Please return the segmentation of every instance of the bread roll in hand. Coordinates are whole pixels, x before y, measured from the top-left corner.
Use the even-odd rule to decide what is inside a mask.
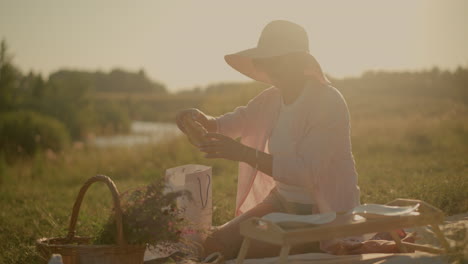
[[[186,129],[186,133],[190,142],[194,145],[198,147],[200,145],[205,143],[209,141],[209,139],[205,138],[205,134],[209,132],[198,122],[192,119],[190,115],[186,115],[183,119],[184,128]]]

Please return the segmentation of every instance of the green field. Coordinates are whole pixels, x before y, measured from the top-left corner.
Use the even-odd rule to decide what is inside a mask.
[[[352,143],[358,171],[362,203],[385,203],[398,197],[424,200],[440,208],[448,215],[468,213],[468,106],[462,102],[453,99],[421,96],[364,95],[345,91],[352,119]],[[111,177],[121,191],[146,184],[159,179],[167,168],[190,163],[206,164],[213,167],[214,224],[221,224],[233,218],[236,187],[237,164],[229,161],[205,159],[185,138],[181,137],[153,146],[127,148],[99,149],[90,147],[78,148],[69,147],[64,153],[55,155],[41,151],[31,159],[25,159],[8,165],[4,156],[0,158],[0,263],[38,263],[38,258],[33,244],[36,238],[65,235],[73,203],[79,189],[86,179],[97,174],[105,174]],[[91,188],[84,201],[77,232],[81,235],[91,235],[105,219],[111,207],[110,195],[104,186],[97,185]]]

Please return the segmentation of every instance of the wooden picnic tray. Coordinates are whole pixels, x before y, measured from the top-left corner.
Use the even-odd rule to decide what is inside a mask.
[[[292,246],[303,243],[338,238],[360,235],[377,232],[383,232],[388,231],[391,235],[400,251],[404,253],[408,252],[408,249],[422,251],[437,254],[441,254],[449,251],[449,245],[438,225],[443,223],[444,215],[441,210],[423,201],[417,200],[401,199],[397,199],[387,204],[390,206],[413,206],[419,204],[416,214],[389,216],[384,216],[377,218],[363,218],[357,219],[351,215],[343,213],[338,213],[335,220],[327,224],[306,226],[294,228],[286,228],[267,220],[255,217],[245,220],[240,226],[240,232],[244,237],[242,245],[237,258],[237,264],[243,263],[252,239],[261,241],[281,246],[279,263],[286,263],[289,252]],[[444,249],[430,246],[416,244],[402,241],[395,230],[399,229],[430,225],[437,236]]]

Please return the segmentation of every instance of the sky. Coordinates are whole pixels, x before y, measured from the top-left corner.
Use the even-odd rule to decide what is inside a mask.
[[[0,37],[6,40],[14,57],[14,62],[24,72],[32,71],[41,73],[45,76],[59,69],[95,70],[108,71],[114,68],[120,68],[132,71],[143,69],[150,78],[165,84],[170,91],[203,87],[209,84],[227,81],[246,81],[251,80],[230,67],[224,60],[224,55],[255,47],[263,27],[272,20],[281,19],[289,20],[303,26],[308,34],[311,54],[315,56],[326,73],[334,77],[357,76],[368,70],[414,70],[429,69],[435,66],[453,71],[459,65],[468,67],[468,1],[460,0],[438,1],[434,0],[350,1],[327,0],[323,1],[304,0],[288,1],[271,0],[237,1],[205,0],[196,1],[182,0],[125,1],[115,0],[84,0],[76,1],[54,0],[14,0],[8,1],[0,0]]]

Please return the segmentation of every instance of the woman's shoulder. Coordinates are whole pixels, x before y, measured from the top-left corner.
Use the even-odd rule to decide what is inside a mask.
[[[339,105],[346,106],[346,102],[344,97],[340,91],[335,87],[330,84],[326,84],[318,88],[318,92],[315,94],[315,97],[319,103],[320,104],[324,104],[333,108]],[[314,96],[312,92],[312,96]]]
[[[309,93],[310,97],[305,100],[311,102],[304,104],[305,109],[303,111],[308,113],[308,119],[310,123],[314,123],[318,120],[325,120],[330,121],[338,119],[346,120],[349,114],[347,105],[345,100],[343,96],[339,90],[333,86],[329,84],[317,88],[316,90]]]
[[[270,86],[270,87],[263,90],[252,99],[252,101],[260,101],[265,102],[265,100],[268,102],[273,102],[280,96],[280,92],[279,89],[274,86]]]
[[[310,97],[307,99],[317,99],[320,101],[328,101],[326,100],[335,101],[344,101],[344,97],[338,89],[333,86],[329,84],[324,84],[319,87],[315,87],[310,89],[305,93],[305,97]],[[280,96],[280,90],[274,86],[270,86],[258,94],[257,97],[267,97],[274,98]]]
[[[270,97],[279,96],[280,92],[278,88],[274,86],[271,86],[262,91],[259,95],[260,96]]]
[[[337,88],[330,84],[327,84],[322,86],[323,93],[326,99],[327,98],[328,98],[332,100],[344,100],[344,98],[342,94]]]

